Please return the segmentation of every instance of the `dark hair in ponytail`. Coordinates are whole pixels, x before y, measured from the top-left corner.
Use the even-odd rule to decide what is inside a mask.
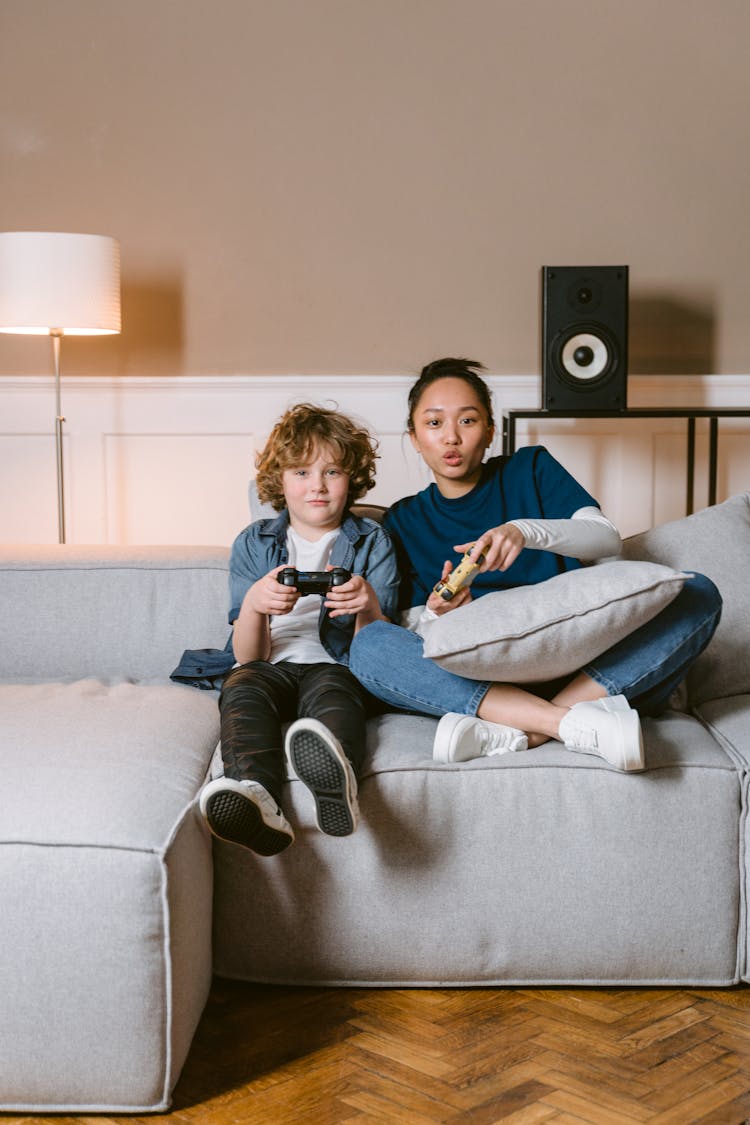
[[[443,358],[431,362],[422,369],[419,377],[410,390],[408,397],[408,413],[407,428],[410,433],[414,432],[414,413],[425,390],[436,381],[445,378],[456,378],[464,380],[474,391],[486,411],[489,424],[494,427],[494,421],[490,391],[479,372],[485,370],[484,365],[476,361],[460,358]]]

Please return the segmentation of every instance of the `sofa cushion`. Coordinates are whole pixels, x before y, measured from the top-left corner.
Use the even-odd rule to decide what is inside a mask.
[[[0,684],[3,743],[2,815],[0,819],[0,878],[4,903],[0,918],[0,982],[5,1020],[0,1058],[0,1107],[28,1112],[150,1112],[166,1109],[206,1000],[211,981],[211,841],[194,803],[218,737],[218,713],[214,696],[175,685],[106,684],[90,680],[67,684]]]
[[[103,683],[92,679],[72,683],[0,684],[0,711],[2,718],[4,793],[24,793],[23,801],[4,800],[0,841],[33,843],[38,846],[103,847],[158,851],[164,848],[176,824],[193,799],[205,775],[220,733],[216,695],[170,684]]]
[[[667,523],[627,539],[624,544],[623,556],[632,559],[646,559],[688,571],[703,573],[715,582],[724,601],[722,618],[710,644],[693,665],[687,677],[688,696],[691,704],[696,705],[708,700],[750,692],[750,579],[747,574],[750,557],[750,492],[746,492],[685,518]]]
[[[695,712],[708,728],[738,769],[746,774],[750,773],[750,694],[709,700],[697,707]]]
[[[199,638],[204,645],[221,648],[227,640],[228,574],[228,547],[139,547],[55,545],[27,547],[0,546],[0,616],[4,638],[0,650],[0,680],[12,681],[125,677],[137,680],[159,678],[166,680],[180,653]]]
[[[663,565],[617,560],[559,575],[536,585],[491,593],[427,624],[424,629],[424,653],[443,667],[464,677],[512,682],[540,682],[571,673],[652,618],[680,592],[686,575]]]
[[[743,809],[747,810],[750,800],[750,724],[748,720],[750,713],[750,695],[737,695],[708,701],[697,709],[697,713],[741,773],[743,792]],[[744,953],[743,980],[748,981],[750,977],[750,932],[743,926]],[[750,856],[750,820],[745,814],[742,830],[745,857]],[[750,899],[750,870],[746,860],[743,873],[746,904]]]
[[[282,805],[297,834],[295,846],[269,860],[216,840],[215,967],[219,974],[240,979],[311,984],[459,986],[499,984],[733,983],[737,981],[740,849],[738,826],[741,781],[728,758],[695,718],[672,712],[643,724],[649,770],[636,774],[619,774],[597,756],[573,753],[554,741],[533,750],[456,764],[437,763],[431,757],[436,720],[410,715],[385,715],[369,722],[368,752],[359,786],[361,820],[356,833],[342,841],[316,829],[313,799],[302,783],[293,779],[282,791]]]

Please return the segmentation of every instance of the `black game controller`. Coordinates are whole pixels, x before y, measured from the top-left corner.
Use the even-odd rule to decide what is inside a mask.
[[[351,579],[351,573],[343,567],[335,567],[329,571],[299,571],[293,567],[284,567],[277,575],[278,582],[286,586],[295,587],[301,595],[316,594],[327,594],[331,587],[342,585]]]

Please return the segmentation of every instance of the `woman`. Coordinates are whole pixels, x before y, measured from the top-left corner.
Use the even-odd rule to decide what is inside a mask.
[[[522,448],[510,457],[483,458],[495,435],[491,396],[475,361],[447,358],[426,366],[409,393],[408,431],[413,444],[433,474],[435,482],[421,492],[394,504],[383,521],[396,545],[402,578],[401,603],[409,629],[381,621],[370,624],[354,638],[349,667],[372,694],[400,709],[442,717],[436,732],[434,756],[449,762],[536,746],[554,738],[574,750],[601,755],[618,770],[639,770],[644,764],[639,714],[658,714],[713,634],[721,614],[721,596],[707,577],[692,574],[675,600],[655,618],[568,678],[528,690],[502,681],[500,668],[497,682],[476,681],[451,673],[424,657],[419,621],[455,611],[469,600],[496,590],[537,583],[590,561],[620,552],[620,535],[585,489],[542,447]],[[474,583],[447,602],[434,593],[435,581],[448,577],[459,552],[484,557]]]

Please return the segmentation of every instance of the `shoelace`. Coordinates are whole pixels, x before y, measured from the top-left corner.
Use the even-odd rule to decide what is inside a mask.
[[[566,744],[571,745],[571,736],[573,740],[573,745],[581,749],[591,749],[598,750],[597,731],[591,728],[574,724],[569,724],[567,735]]]
[[[481,755],[486,756],[504,753],[510,750],[513,742],[513,735],[496,734],[484,727],[481,731]]]

